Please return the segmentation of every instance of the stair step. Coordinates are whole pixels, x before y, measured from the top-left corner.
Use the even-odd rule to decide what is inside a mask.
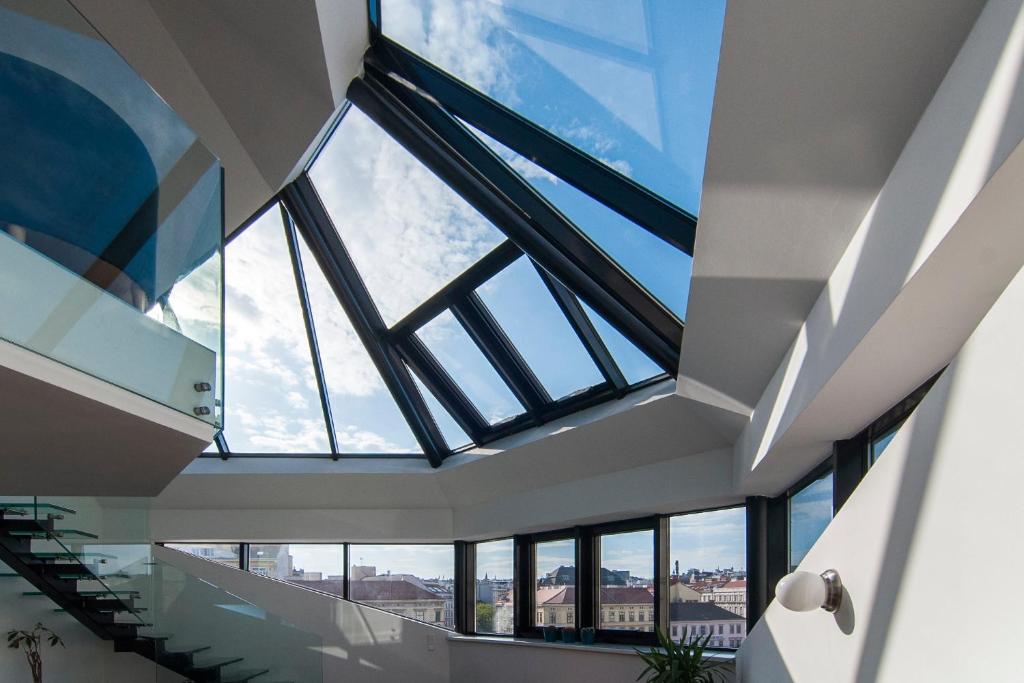
[[[165,653],[171,655],[191,655],[211,649],[211,646],[187,646],[174,646],[173,649],[167,647],[163,648]]]
[[[18,530],[8,530],[6,534],[15,537],[26,537],[35,539],[56,538],[80,538],[99,539],[98,535],[80,530],[72,529],[65,529],[46,531]]]
[[[146,640],[161,641],[168,640],[173,638],[173,634],[137,634],[138,639]]]
[[[193,664],[191,668],[196,671],[206,671],[220,668],[243,661],[244,657],[234,657],[232,658],[224,658],[216,660],[211,660],[204,662],[197,662]]]
[[[119,591],[115,590],[98,590],[96,591],[82,591],[70,592],[66,594],[69,597],[79,596],[80,597],[93,597],[111,595],[125,595],[133,597],[139,597],[141,592],[132,590],[123,590]],[[46,594],[41,591],[26,591],[21,594],[25,596],[42,596]]]
[[[110,559],[117,559],[117,557],[109,554],[92,552],[75,553],[71,552],[24,552],[17,555],[29,559],[52,559],[56,560],[65,559],[69,559],[76,560],[80,558],[95,558],[103,560]]]
[[[77,514],[75,510],[69,508],[47,503],[29,503],[7,502],[0,502],[0,513],[9,510],[19,510],[23,511],[36,510],[43,510],[53,512],[60,512],[68,514]]]
[[[84,571],[82,574],[61,572],[53,575],[57,578],[63,580],[94,581],[105,580],[111,578],[117,578],[132,579],[131,575],[121,573],[101,574],[97,575],[90,572],[87,575]]]
[[[269,673],[270,669],[262,669],[260,670],[255,669],[251,670],[244,670],[230,673],[225,677],[221,677],[221,683],[245,683],[265,674]]]

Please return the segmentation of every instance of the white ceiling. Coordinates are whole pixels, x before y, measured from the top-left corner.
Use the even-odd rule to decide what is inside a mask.
[[[730,0],[727,10],[696,243],[692,283],[680,365],[681,388],[689,377],[752,409],[754,407],[883,182],[983,6],[984,1],[880,0]]]

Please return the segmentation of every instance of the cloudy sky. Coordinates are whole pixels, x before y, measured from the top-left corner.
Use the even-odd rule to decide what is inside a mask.
[[[599,0],[582,13],[574,3],[531,0],[383,0],[384,32],[477,88],[689,210],[697,212],[724,7],[722,0],[695,3],[666,0]],[[504,240],[504,236],[358,110],[351,108],[309,173],[386,323],[395,322]],[[278,211],[273,208],[227,248],[227,354],[226,439],[234,452],[327,452],[328,444]],[[339,446],[347,452],[419,452],[417,445],[315,263],[301,248]],[[479,291],[554,398],[600,382],[600,377],[546,293],[529,263],[523,259]],[[685,317],[691,259],[494,141],[484,140],[679,316]],[[522,412],[521,406],[449,313],[422,328],[421,336],[489,421],[497,422]],[[657,374],[656,367],[596,316],[594,321],[632,382]],[[465,439],[449,417],[438,414],[447,438],[458,447]],[[687,41],[678,41],[678,26],[687,26]]]

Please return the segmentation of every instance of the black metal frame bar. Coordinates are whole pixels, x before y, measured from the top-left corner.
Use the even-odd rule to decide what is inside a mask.
[[[678,319],[483,143],[438,106],[377,71],[368,61],[365,78],[355,78],[348,89],[348,99],[510,238],[536,262],[559,278],[666,371],[677,372],[683,325]]]
[[[302,313],[303,321],[312,358],[312,365],[320,399],[332,455],[335,460],[339,457],[339,451],[322,362],[309,300],[303,264],[301,260],[297,234],[293,220],[282,202],[280,207],[283,223]]]
[[[436,423],[431,415],[410,374],[394,346],[388,343],[388,331],[329,216],[308,176],[303,174],[283,190],[283,199],[359,337],[432,466],[438,467],[450,451]]]
[[[689,254],[693,254],[697,220],[695,216],[671,203],[639,184],[452,76],[385,36],[376,36],[367,58],[380,64],[382,70],[395,75],[428,94],[450,112],[634,222],[675,247]]]

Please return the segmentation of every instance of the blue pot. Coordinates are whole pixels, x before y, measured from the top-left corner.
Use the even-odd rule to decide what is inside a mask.
[[[548,642],[552,643],[557,641],[558,631],[555,627],[549,626],[543,628],[543,634],[545,642]]]
[[[561,631],[562,638],[562,642],[571,644],[576,642],[576,634],[575,629],[571,628],[563,628]]]
[[[596,632],[592,630],[582,630],[581,633],[581,642],[586,645],[591,645],[595,643]]]

